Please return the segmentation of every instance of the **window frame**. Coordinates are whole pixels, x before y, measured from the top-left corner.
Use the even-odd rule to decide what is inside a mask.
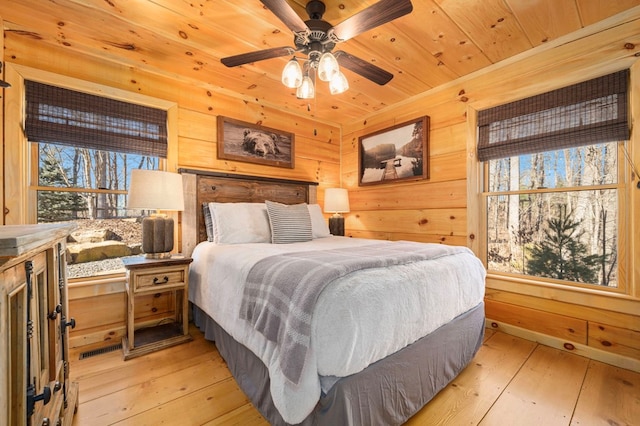
[[[626,177],[630,175],[624,152],[625,145],[629,144],[629,141],[617,142],[617,184],[605,184],[594,186],[579,186],[556,188],[517,190],[494,192],[488,191],[489,160],[482,162],[482,190],[480,194],[483,206],[483,222],[485,226],[484,236],[482,241],[484,257],[482,258],[488,273],[493,276],[502,276],[509,279],[532,281],[547,285],[590,290],[596,290],[608,293],[624,295],[628,294],[628,258],[629,248],[627,243],[628,228],[627,219],[629,215],[627,197],[625,189],[629,184]],[[618,258],[616,267],[617,271],[618,283],[616,287],[605,287],[594,284],[580,283],[530,275],[489,270],[487,247],[488,243],[487,206],[487,197],[500,195],[505,196],[511,195],[557,193],[575,192],[602,189],[615,189],[618,194],[618,215],[617,252]],[[627,230],[621,233],[621,229]]]
[[[640,249],[640,227],[631,219],[640,212],[640,192],[635,186],[640,177],[633,175],[626,180],[624,190],[630,213],[625,219],[627,228],[625,234],[620,233],[626,240],[625,246],[628,251],[626,270],[627,285],[625,294],[593,288],[585,288],[555,284],[522,276],[512,276],[500,275],[488,272],[485,282],[489,299],[499,295],[499,300],[520,303],[522,296],[527,297],[529,302],[536,301],[530,308],[549,309],[552,305],[554,310],[563,311],[576,305],[605,308],[614,313],[637,315],[637,302],[640,297],[640,259],[635,260]],[[477,148],[478,142],[477,119],[479,110],[488,108],[535,94],[532,87],[523,87],[506,95],[502,93],[495,97],[487,97],[468,104],[465,111],[466,123],[467,159],[466,163],[467,177],[467,222],[468,246],[485,265],[487,257],[486,246],[487,231],[486,226],[486,205],[483,201],[484,175],[483,163],[477,160]],[[640,111],[640,97],[634,95],[640,88],[640,65],[631,67],[630,87],[630,110],[634,116]],[[632,131],[628,145],[630,158],[636,164],[640,164],[640,148],[633,148],[640,145],[640,135]],[[556,87],[572,83],[565,80],[559,82],[556,78],[551,84],[555,82]],[[584,74],[580,77],[589,77]]]
[[[125,190],[91,188],[61,187],[47,186],[39,185],[39,146],[40,142],[28,142],[30,146],[31,170],[30,182],[34,182],[38,183],[34,185],[30,185],[30,189],[35,193],[36,213],[36,224],[37,222],[37,194],[39,191],[58,192],[83,193],[96,194],[110,194],[125,195],[129,192]],[[158,170],[166,170],[167,164],[167,159],[158,157]],[[115,151],[106,151],[110,153]]]
[[[159,98],[109,86],[100,83],[96,83],[12,63],[7,63],[5,67],[5,80],[12,85],[11,91],[5,91],[5,101],[17,107],[9,109],[5,117],[5,149],[12,153],[12,164],[5,164],[5,180],[10,183],[5,186],[5,210],[4,223],[8,225],[37,224],[37,201],[38,181],[37,177],[38,151],[34,150],[23,131],[25,120],[25,80],[29,80],[106,97],[114,99],[166,110],[167,114],[167,157],[164,161],[164,170],[176,172],[178,168],[178,105],[176,101]],[[91,285],[95,283],[107,283],[110,279],[120,283],[125,277],[124,273],[68,280],[70,286]],[[177,221],[177,212],[168,212]]]

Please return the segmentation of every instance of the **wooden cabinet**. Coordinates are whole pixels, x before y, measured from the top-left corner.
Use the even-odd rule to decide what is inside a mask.
[[[67,328],[76,322],[68,316],[68,307],[66,277],[66,238],[74,225],[16,225],[18,226],[0,226],[0,364],[3,369],[0,379],[0,424],[15,425],[70,425],[77,406],[78,385],[69,382],[68,343]]]
[[[126,290],[127,294],[127,333],[122,342],[124,359],[128,359],[181,343],[192,339],[188,331],[188,285],[189,265],[193,259],[182,256],[176,256],[166,259],[148,259],[141,256],[123,259],[127,274]],[[172,291],[175,295],[174,318],[160,321],[156,326],[135,329],[135,315],[136,297],[147,294],[158,294]]]

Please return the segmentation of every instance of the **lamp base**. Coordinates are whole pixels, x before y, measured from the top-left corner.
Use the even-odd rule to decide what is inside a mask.
[[[174,244],[174,223],[173,219],[164,215],[152,215],[143,219],[142,224],[142,250],[145,254],[145,258],[156,259],[162,259],[170,257]]]
[[[338,214],[335,214],[329,218],[329,229],[331,234],[335,236],[344,236],[345,232],[344,217]]]

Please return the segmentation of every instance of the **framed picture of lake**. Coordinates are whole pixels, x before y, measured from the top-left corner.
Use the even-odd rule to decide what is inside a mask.
[[[218,115],[217,124],[217,158],[288,168],[294,168],[294,154],[295,134],[259,125],[241,121]]]
[[[411,180],[429,179],[429,117],[425,116],[415,120],[409,121],[394,126],[359,138],[359,186],[393,183]]]

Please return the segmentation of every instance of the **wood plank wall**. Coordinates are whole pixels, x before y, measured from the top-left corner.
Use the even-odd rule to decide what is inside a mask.
[[[231,97],[224,94],[224,80],[199,85],[179,81],[179,76],[172,80],[121,65],[111,59],[107,51],[103,59],[76,55],[67,49],[46,47],[37,38],[18,32],[7,31],[4,38],[4,58],[13,75],[23,73],[26,66],[31,74],[47,76],[44,72],[56,74],[56,80],[64,81],[65,77],[82,80],[97,91],[107,93],[126,91],[133,96],[144,95],[177,105],[177,119],[169,124],[177,127],[177,146],[169,146],[168,169],[187,168],[217,171],[318,182],[318,201],[322,206],[324,188],[340,186],[340,127],[335,124],[318,122],[311,116],[298,116],[262,105],[254,100]],[[216,118],[219,114],[225,116],[295,133],[295,168],[290,169],[216,159]],[[120,276],[91,285],[71,284],[70,295],[71,309],[78,325],[71,333],[71,345],[75,346],[100,342],[118,341],[124,330],[125,312],[124,277]],[[26,199],[30,194],[25,189],[24,176],[28,176],[27,148],[19,153],[11,149],[2,171],[15,175],[18,183],[8,188],[7,194],[11,194],[11,212],[7,217],[7,223],[26,223],[29,216]],[[151,323],[169,314],[170,299],[164,295],[143,301],[140,312],[136,316],[138,324]],[[16,144],[21,137],[17,108],[14,108],[9,133],[13,132],[12,143]]]
[[[634,106],[633,118],[640,116],[638,104],[640,82],[637,61],[640,43],[640,12],[635,8],[627,14],[604,21],[492,67],[405,101],[400,105],[340,126],[315,121],[312,117],[300,117],[266,107],[248,98],[242,99],[224,95],[224,81],[195,86],[176,79],[170,80],[121,65],[111,60],[107,51],[104,58],[79,57],[63,49],[46,49],[26,34],[6,33],[4,58],[7,63],[39,69],[92,82],[96,84],[151,96],[177,103],[178,140],[172,164],[176,166],[315,181],[319,182],[318,198],[322,205],[324,188],[343,185],[350,190],[351,212],[346,215],[347,235],[396,240],[401,239],[468,245],[478,251],[479,219],[476,170],[468,165],[473,162],[474,118],[475,111],[632,66]],[[630,190],[632,216],[629,295],[608,296],[595,292],[566,291],[489,277],[487,287],[487,317],[496,327],[553,345],[630,368],[639,369],[640,295],[640,257],[639,194]],[[427,181],[363,187],[358,187],[358,163],[357,146],[359,137],[423,115],[431,116],[430,141],[431,178]],[[223,115],[296,133],[296,168],[292,170],[216,160],[216,115]],[[92,326],[81,334],[72,332],[72,343],[83,344],[114,338],[124,325],[120,313],[123,288],[121,281],[89,288],[78,288],[71,300],[74,311],[92,316],[91,304],[103,302],[106,324],[87,319]],[[639,141],[634,133],[633,156],[636,164],[640,163]],[[150,303],[147,317],[152,318],[154,304]],[[25,166],[19,161],[12,164],[19,168]]]
[[[4,167],[0,166],[0,214],[5,211],[4,203],[5,183],[5,178]],[[0,79],[4,80],[5,69],[4,64],[4,36],[0,40],[0,65],[2,65],[2,69],[0,73]],[[0,89],[0,117],[4,117],[4,90]],[[0,142],[4,147],[4,118],[0,122]],[[0,165],[5,164],[4,157],[4,148],[0,152]],[[4,225],[4,214],[2,214],[0,221],[0,225]],[[0,16],[0,25],[2,25],[2,16]]]
[[[640,119],[638,104],[640,81],[640,11],[636,7],[627,14],[610,19],[538,48],[406,101],[402,104],[343,126],[342,181],[349,191],[351,210],[346,216],[347,235],[394,240],[405,239],[467,245],[480,255],[481,218],[479,172],[475,158],[475,115],[477,110],[519,99],[630,67],[632,72],[633,121]],[[638,207],[640,203],[640,191],[634,188],[638,178],[630,174],[629,199],[633,202],[630,265],[622,265],[630,275],[626,294],[604,295],[596,290],[568,291],[529,282],[516,282],[497,276],[488,276],[486,296],[488,322],[494,327],[557,347],[637,370],[640,365],[640,243]],[[358,187],[358,137],[428,114],[431,118],[430,141],[430,179],[425,181]],[[640,163],[639,132],[634,132],[631,147],[636,164]]]

